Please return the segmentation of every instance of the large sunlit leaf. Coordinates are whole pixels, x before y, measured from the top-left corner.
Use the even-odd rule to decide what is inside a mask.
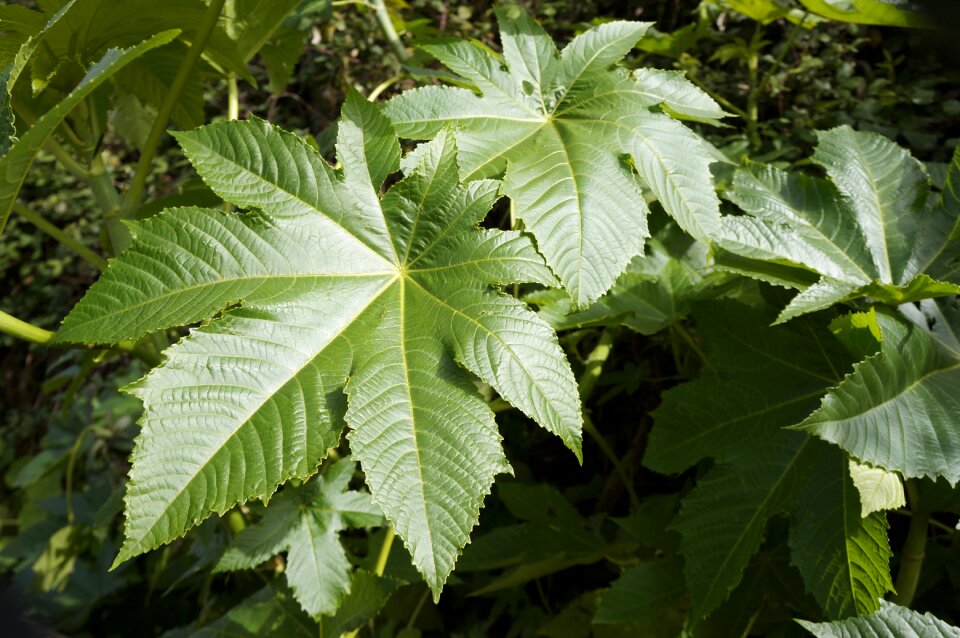
[[[480,94],[462,88],[431,86],[403,93],[389,101],[385,110],[403,136],[419,139],[429,138],[449,123],[455,125],[462,177],[468,181],[505,173],[504,190],[514,202],[517,215],[537,239],[537,245],[578,306],[585,306],[608,290],[633,257],[642,252],[648,211],[636,175],[686,231],[701,239],[711,235],[719,228],[719,209],[709,169],[710,157],[700,138],[666,113],[712,122],[725,114],[714,102],[677,73],[645,70],[632,75],[616,65],[644,35],[649,23],[614,21],[586,30],[558,53],[552,39],[518,6],[498,9],[504,60],[479,45],[460,41],[441,41],[423,46]]]
[[[960,412],[960,344],[957,339],[960,329],[960,312],[956,298],[949,300],[926,301],[921,305],[926,311],[917,324],[885,313],[877,313],[877,321],[882,334],[881,351],[858,364],[850,375],[824,398],[821,407],[797,427],[842,447],[859,460],[875,466],[898,472],[905,477],[945,477],[952,485],[960,481],[960,431],[957,427],[957,416]],[[928,328],[926,318],[934,323],[935,331]]]
[[[729,197],[749,215],[724,217],[716,242],[720,248],[747,260],[731,264],[736,271],[775,283],[804,289],[779,316],[778,322],[843,301],[864,296],[894,304],[960,293],[957,259],[960,254],[960,241],[951,236],[958,224],[958,209],[950,192],[942,197],[931,196],[929,181],[923,165],[894,143],[875,133],[857,132],[846,126],[819,133],[819,143],[812,159],[825,169],[829,180],[753,164],[738,171]],[[767,270],[760,262],[802,270],[821,279],[811,285]],[[956,153],[950,173],[951,178],[960,168],[960,151]],[[718,262],[726,264],[722,251]]]
[[[159,33],[128,49],[110,49],[93,65],[74,89],[52,109],[39,118],[0,158],[0,233],[2,233],[14,202],[33,161],[42,146],[71,110],[99,86],[116,74],[122,68],[140,56],[173,40],[180,32],[173,30]]]
[[[804,621],[798,621],[805,629],[818,638],[960,638],[960,630],[928,613],[924,614],[890,603],[885,602],[877,612],[867,616],[861,616],[830,623],[816,623]]]
[[[691,615],[698,620],[718,607],[738,585],[750,560],[759,548],[769,519],[778,514],[790,515],[793,560],[816,551],[817,570],[802,570],[805,584],[827,613],[835,616],[876,610],[876,600],[891,587],[887,561],[889,554],[883,518],[861,519],[857,494],[849,480],[846,461],[838,451],[805,435],[784,428],[810,412],[826,390],[837,384],[852,362],[821,322],[804,319],[789,328],[766,328],[767,315],[735,304],[709,304],[695,314],[710,368],[701,378],[669,390],[654,415],[655,423],[644,463],[659,472],[679,472],[706,458],[715,458],[715,465],[684,500],[675,527],[683,535],[679,551],[684,556],[686,580],[692,601]]]
[[[580,454],[581,415],[575,380],[554,333],[525,305],[490,286],[515,282],[555,283],[530,239],[522,234],[476,228],[497,197],[498,183],[487,179],[460,186],[453,137],[443,133],[413,154],[405,177],[379,197],[380,184],[399,165],[400,148],[388,120],[356,93],[349,96],[339,128],[338,153],[344,171],[333,170],[302,138],[280,132],[262,121],[220,123],[177,136],[197,171],[219,196],[251,212],[235,214],[199,209],[173,209],[132,227],[137,239],[69,315],[58,334],[59,341],[111,343],[165,327],[213,318],[166,352],[167,361],[130,389],[146,404],[126,498],[126,538],[118,562],[168,542],[210,514],[247,499],[268,497],[287,478],[309,476],[341,432],[341,388],[346,387],[350,448],[362,467],[374,499],[394,526],[436,596],[469,535],[495,474],[509,470],[491,410],[483,403],[470,371]]]

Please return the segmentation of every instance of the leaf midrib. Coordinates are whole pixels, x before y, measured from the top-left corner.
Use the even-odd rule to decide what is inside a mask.
[[[399,277],[394,277],[386,282],[377,292],[373,294],[367,304],[357,310],[349,320],[345,321],[342,328],[327,339],[323,347],[283,380],[275,390],[263,392],[264,400],[259,402],[242,417],[236,420],[237,424],[227,436],[223,437],[221,444],[216,447],[181,486],[175,495],[167,499],[166,505],[154,519],[153,523],[139,536],[136,542],[139,547],[144,538],[153,534],[157,526],[166,519],[167,514],[198,476],[212,461],[216,456],[229,442],[239,429],[248,423],[252,417],[270,400],[276,395],[277,391],[292,379],[296,378],[303,370],[314,363],[327,347],[350,329],[358,318],[392,287]],[[129,535],[125,544],[129,543]],[[232,503],[226,508],[232,507]]]
[[[397,275],[396,269],[386,271],[365,273],[297,274],[287,274],[283,275],[269,274],[222,279],[180,288],[150,298],[144,301],[129,305],[119,310],[108,313],[99,314],[96,319],[89,320],[70,327],[70,332],[81,330],[87,325],[104,323],[115,317],[135,312],[144,307],[180,295],[210,287],[227,285],[239,282],[263,280],[264,283],[278,280],[317,279],[315,280],[357,278],[372,278]],[[133,338],[144,333],[139,331],[126,338]],[[256,291],[247,292],[247,297]],[[232,303],[229,299],[225,305]]]

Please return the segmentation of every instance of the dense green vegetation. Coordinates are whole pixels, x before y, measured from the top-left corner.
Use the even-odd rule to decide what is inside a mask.
[[[0,464],[0,558],[4,604],[31,629],[81,636],[779,636],[960,636],[960,531],[960,66],[946,26],[956,16],[949,3],[819,0],[474,3],[299,0],[39,0],[0,4]]]

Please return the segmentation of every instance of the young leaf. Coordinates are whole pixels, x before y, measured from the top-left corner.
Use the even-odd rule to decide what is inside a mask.
[[[884,313],[877,313],[877,320],[882,334],[881,351],[858,364],[850,375],[824,398],[821,407],[796,427],[842,447],[859,460],[875,466],[898,472],[907,478],[944,476],[952,485],[960,481],[960,438],[956,426],[956,415],[960,410],[960,349],[956,340],[960,331],[960,313],[956,308],[956,300],[925,303],[925,307],[939,308],[938,334],[930,331],[926,325],[917,325]]]
[[[130,389],[146,403],[127,494],[126,540],[118,562],[168,542],[210,514],[249,498],[266,498],[287,478],[309,476],[340,433],[339,389],[346,385],[351,448],[362,466],[374,498],[405,543],[436,596],[470,533],[495,474],[509,470],[493,417],[465,368],[477,375],[580,455],[581,415],[575,380],[554,333],[523,304],[489,286],[528,281],[551,285],[555,280],[526,235],[476,228],[497,197],[498,183],[486,180],[460,186],[453,137],[443,134],[417,151],[411,171],[380,198],[380,184],[400,163],[399,145],[388,120],[358,94],[350,94],[340,123],[338,149],[344,172],[333,171],[308,144],[261,121],[220,123],[177,137],[206,183],[226,201],[261,212],[233,215],[197,209],[174,209],[134,227],[136,239],[64,321],[58,340],[108,344],[164,327],[217,317],[167,351],[167,361]]]
[[[895,473],[855,462],[850,459],[849,464],[850,476],[860,496],[861,508],[861,516],[865,518],[871,513],[900,508],[906,506],[906,501],[903,485],[899,476]]]
[[[948,195],[938,200],[929,196],[929,181],[923,166],[900,147],[876,133],[857,132],[846,126],[819,133],[819,143],[812,160],[824,167],[830,180],[788,173],[766,166],[750,166],[737,172],[730,198],[750,216],[725,217],[715,241],[721,248],[751,260],[793,265],[819,275],[821,281],[808,287],[769,275],[762,266],[735,270],[775,283],[805,288],[780,315],[779,322],[850,299],[864,296],[895,304],[960,292],[960,278],[946,264],[960,252],[960,242],[950,237],[960,214]]]
[[[647,207],[631,169],[621,158],[629,155],[640,178],[684,229],[699,238],[712,235],[719,225],[719,204],[712,185],[709,156],[699,137],[662,111],[711,122],[724,115],[712,100],[679,75],[645,72],[633,77],[614,65],[644,36],[648,23],[609,22],[583,32],[558,53],[551,38],[522,9],[510,7],[497,10],[505,62],[488,50],[463,41],[440,41],[422,47],[479,91],[479,95],[462,88],[432,86],[402,93],[384,107],[401,135],[418,139],[430,138],[448,124],[456,124],[462,177],[467,181],[505,173],[504,191],[515,203],[518,216],[537,239],[538,247],[571,295],[576,306],[585,306],[607,291],[632,258],[642,252],[646,228]]]
[[[889,637],[904,638],[960,638],[960,630],[929,614],[924,614],[884,601],[879,610],[868,616],[860,616],[830,623],[816,623],[800,620],[796,621],[817,638],[885,638]]]
[[[254,567],[281,551],[287,552],[286,578],[296,598],[306,612],[314,617],[335,614],[342,598],[349,593],[350,565],[338,538],[339,532],[347,527],[380,525],[382,521],[380,512],[365,493],[345,490],[355,468],[355,462],[339,461],[304,488],[286,490],[272,501],[263,518],[256,524],[246,528],[233,540],[214,571],[227,571]]]
[[[89,70],[77,86],[55,107],[39,118],[29,130],[0,157],[0,234],[4,228],[14,201],[36,155],[48,138],[75,106],[126,65],[147,52],[168,43],[178,35],[179,31],[173,30],[159,33],[128,49],[109,49]]]
[[[876,600],[892,587],[886,562],[889,554],[883,519],[860,519],[860,508],[842,455],[815,440],[782,428],[811,410],[822,393],[837,382],[850,359],[817,322],[801,321],[794,329],[765,327],[765,316],[733,304],[709,304],[695,315],[714,372],[667,392],[658,411],[644,464],[660,472],[678,472],[710,456],[717,462],[685,499],[674,527],[683,535],[679,552],[684,556],[686,580],[693,604],[691,615],[698,620],[719,606],[740,581],[744,570],[760,545],[769,519],[779,513],[791,515],[794,559],[815,547],[819,570],[803,571],[804,583],[830,615],[875,610]]]

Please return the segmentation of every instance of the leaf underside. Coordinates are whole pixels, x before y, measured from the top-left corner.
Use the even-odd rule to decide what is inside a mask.
[[[790,173],[758,164],[739,169],[728,197],[749,215],[724,217],[715,241],[722,249],[744,258],[735,271],[774,283],[803,289],[780,314],[778,323],[850,299],[866,297],[893,304],[960,293],[960,242],[955,235],[960,217],[955,194],[948,190],[941,198],[931,196],[929,181],[923,165],[894,143],[875,133],[857,132],[846,126],[818,133],[819,142],[812,160],[824,168],[829,179]],[[789,266],[820,278],[813,285],[776,275],[767,265]],[[956,180],[960,165],[959,149],[948,171],[948,183]]]
[[[586,306],[608,290],[633,257],[641,253],[647,232],[647,207],[636,178],[651,191],[685,230],[702,239],[719,228],[719,203],[712,185],[708,155],[699,137],[669,115],[713,122],[726,115],[714,101],[677,73],[644,71],[632,76],[616,65],[644,35],[649,23],[614,21],[589,29],[558,52],[552,39],[527,14],[515,7],[497,10],[504,53],[502,63],[491,51],[467,42],[445,40],[422,47],[480,93],[463,88],[431,86],[403,93],[386,104],[385,111],[403,137],[429,139],[445,126],[455,125],[462,177],[467,181],[504,174],[504,191],[513,201],[518,217],[536,238],[539,249],[579,307]]]
[[[337,147],[343,171],[335,171],[304,141],[258,120],[215,124],[177,137],[202,178],[219,196],[251,212],[235,214],[199,209],[173,209],[132,227],[136,239],[64,321],[56,338],[66,342],[112,343],[165,327],[210,320],[166,352],[166,362],[130,388],[145,404],[126,497],[126,538],[118,562],[170,541],[210,514],[251,498],[266,498],[287,478],[311,476],[328,448],[337,444],[345,416],[353,455],[360,461],[374,500],[394,526],[436,597],[472,529],[495,474],[508,471],[492,412],[478,394],[471,372],[563,441],[579,458],[581,417],[575,380],[554,333],[525,305],[490,286],[518,282],[555,283],[530,239],[522,234],[476,228],[497,197],[498,183],[487,179],[460,186],[453,137],[443,134],[417,150],[406,176],[379,197],[380,184],[400,165],[399,145],[388,120],[356,93],[344,106]]]

